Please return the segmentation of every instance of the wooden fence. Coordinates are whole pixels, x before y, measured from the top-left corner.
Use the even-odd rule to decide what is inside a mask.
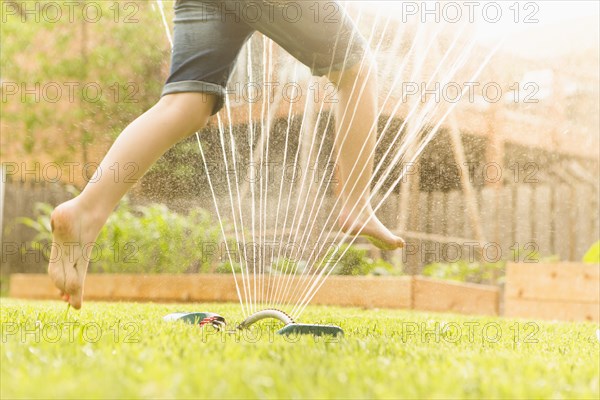
[[[59,184],[37,183],[25,183],[18,181],[4,181],[5,189],[3,207],[0,211],[3,215],[2,222],[1,248],[2,253],[0,263],[1,274],[9,274],[15,272],[40,272],[45,271],[46,263],[40,252],[25,252],[25,245],[35,237],[36,233],[33,229],[19,223],[18,219],[23,217],[34,218],[35,214],[35,204],[39,202],[57,205],[71,197],[65,188]]]
[[[598,189],[590,185],[542,185],[522,184],[496,188],[490,187],[477,191],[478,201],[486,244],[498,244],[502,251],[502,259],[517,262],[535,262],[541,257],[555,256],[562,261],[581,261],[582,256],[593,243],[599,239],[599,202]],[[420,208],[408,212],[418,212],[418,227],[414,230],[420,233],[465,239],[475,242],[475,235],[467,213],[464,197],[460,191],[448,192],[420,192]],[[438,259],[444,259],[444,253],[439,245],[436,253],[435,245],[427,254],[438,254]],[[403,211],[390,203],[388,209],[396,214]],[[433,240],[417,240],[423,246],[432,245]],[[410,239],[411,233],[404,233]],[[492,250],[489,258],[494,258]],[[419,234],[412,235],[418,239]],[[518,249],[518,254],[512,254]]]
[[[590,185],[544,185],[522,184],[496,188],[487,187],[477,192],[486,242],[493,244],[490,254],[494,257],[495,248],[501,248],[501,259],[512,261],[536,261],[537,254],[543,257],[555,255],[562,261],[580,261],[583,254],[599,236],[599,200],[597,188]],[[407,209],[400,204],[397,196],[388,197],[381,210],[381,217],[385,224],[392,227],[396,224],[400,213],[418,213],[418,226],[408,232],[398,232],[417,244],[421,265],[431,262],[456,258],[456,252],[444,247],[465,241],[475,242],[474,234],[467,213],[463,194],[459,191],[443,192],[421,192],[418,209]],[[35,202],[45,202],[55,205],[71,197],[62,186],[51,184],[33,184],[17,182],[5,182],[1,267],[3,274],[18,272],[40,272],[44,270],[45,262],[39,253],[14,253],[14,245],[22,247],[35,236],[35,231],[16,222],[18,217],[33,217]],[[197,205],[196,201],[173,199],[182,209],[181,204]],[[465,251],[461,258],[465,258],[469,255]],[[517,255],[513,254],[516,249],[521,249]]]

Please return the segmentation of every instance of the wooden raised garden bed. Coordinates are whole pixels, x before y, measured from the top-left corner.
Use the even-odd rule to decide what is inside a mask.
[[[368,308],[388,308],[411,309],[481,315],[497,315],[500,295],[497,287],[482,285],[458,283],[418,277],[367,277],[329,276],[310,304],[363,307]],[[178,275],[160,274],[153,275],[137,274],[89,274],[86,280],[85,300],[126,301],[188,302],[238,302],[233,275],[223,274],[182,274]],[[18,298],[41,299],[58,299],[58,291],[45,274],[12,274],[10,285],[10,296]]]
[[[568,263],[559,263],[555,264],[508,264],[507,269],[504,306],[504,316],[537,319],[576,321],[599,321],[600,315],[600,265],[596,264]]]

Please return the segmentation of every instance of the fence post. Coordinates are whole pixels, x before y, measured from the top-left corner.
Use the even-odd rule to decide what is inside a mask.
[[[4,166],[0,164],[0,246],[3,242],[4,221],[3,217],[4,211],[5,187],[6,177],[6,172]]]

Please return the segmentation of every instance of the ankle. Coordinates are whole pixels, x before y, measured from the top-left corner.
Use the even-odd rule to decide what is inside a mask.
[[[347,216],[353,215],[356,218],[362,217],[366,217],[370,216],[373,212],[370,202],[366,199],[362,198],[363,199],[351,200],[345,200],[343,208],[342,215]]]
[[[112,210],[106,210],[99,206],[101,202],[90,202],[80,195],[60,205],[57,209],[64,207],[68,207],[71,218],[79,218],[84,225],[96,229],[102,227],[108,218]]]

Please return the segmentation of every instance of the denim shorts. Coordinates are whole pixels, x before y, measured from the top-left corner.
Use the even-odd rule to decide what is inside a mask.
[[[176,0],[175,9],[173,48],[170,73],[161,95],[185,92],[198,92],[216,95],[217,100],[212,113],[216,113],[223,107],[227,83],[241,48],[254,32],[258,31],[271,39],[312,70],[313,75],[320,76],[349,67],[360,61],[368,50],[368,46],[353,22],[338,2],[327,0]]]

